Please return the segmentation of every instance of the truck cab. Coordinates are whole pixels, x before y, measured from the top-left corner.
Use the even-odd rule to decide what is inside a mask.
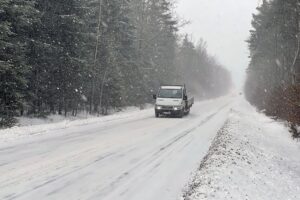
[[[158,117],[161,115],[177,116],[181,118],[185,115],[189,114],[191,108],[194,102],[194,98],[188,98],[186,88],[184,85],[167,85],[163,86],[160,86],[160,87],[157,94],[153,95],[153,97],[155,100],[155,116]]]

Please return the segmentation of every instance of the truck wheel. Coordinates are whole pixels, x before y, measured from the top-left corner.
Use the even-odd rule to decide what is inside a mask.
[[[184,116],[184,110],[181,110],[178,116],[179,118],[183,118]]]
[[[190,111],[190,109],[188,109],[185,113],[185,115],[189,115]]]
[[[155,117],[158,118],[159,118],[159,113],[155,112]]]

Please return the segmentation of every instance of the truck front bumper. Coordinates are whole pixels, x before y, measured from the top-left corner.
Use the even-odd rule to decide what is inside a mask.
[[[166,106],[156,106],[155,109],[155,113],[163,115],[179,115],[181,114],[183,109],[182,107]]]
[[[176,111],[162,110],[155,110],[156,113],[162,115],[178,115],[182,112],[180,111]]]

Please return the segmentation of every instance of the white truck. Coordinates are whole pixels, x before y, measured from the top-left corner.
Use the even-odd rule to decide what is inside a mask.
[[[188,98],[186,89],[185,85],[163,85],[165,86],[160,86],[158,93],[153,95],[153,97],[156,101],[155,106],[155,117],[160,117],[160,115],[167,115],[176,116],[181,118],[185,115],[189,114],[191,108],[194,103],[194,98]]]

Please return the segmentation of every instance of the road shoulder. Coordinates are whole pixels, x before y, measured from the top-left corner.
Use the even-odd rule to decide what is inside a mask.
[[[219,132],[212,145],[207,155],[203,160],[197,172],[182,196],[183,200],[224,199],[258,199],[262,200],[277,199],[289,199],[294,200],[299,199],[300,187],[300,159],[299,154],[300,144],[292,139],[288,130],[282,123],[276,122],[258,113],[249,105],[245,101],[241,100],[232,110],[228,119],[224,126]]]

